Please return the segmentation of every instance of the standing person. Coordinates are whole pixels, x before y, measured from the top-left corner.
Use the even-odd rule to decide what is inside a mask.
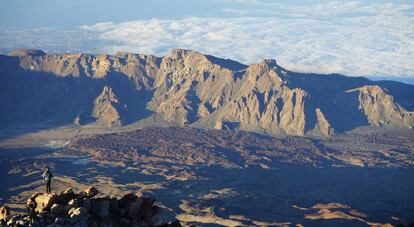
[[[50,167],[46,167],[46,169],[42,175],[43,179],[45,180],[46,188],[46,193],[51,193],[51,180],[53,176],[49,168]]]

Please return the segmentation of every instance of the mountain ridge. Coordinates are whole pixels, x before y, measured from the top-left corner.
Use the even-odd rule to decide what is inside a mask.
[[[236,129],[274,134],[327,136],[367,125],[377,126],[410,127],[414,126],[414,109],[410,100],[413,95],[409,88],[414,86],[403,84],[374,82],[362,77],[348,77],[337,74],[327,74],[297,73],[289,71],[278,65],[275,59],[266,59],[260,62],[247,65],[228,59],[223,59],[190,50],[174,49],[164,57],[123,52],[119,52],[114,55],[67,54],[47,54],[43,51],[30,49],[14,51],[9,54],[0,56],[1,91],[0,98],[3,104],[0,125],[7,126],[22,123],[52,122],[58,124],[87,124],[94,123],[107,127],[116,127],[133,123],[148,118],[155,114],[174,124],[221,130],[232,130]]]

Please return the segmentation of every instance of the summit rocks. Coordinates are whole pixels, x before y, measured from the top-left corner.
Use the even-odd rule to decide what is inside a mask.
[[[139,197],[134,194],[128,194],[120,198],[100,197],[94,198],[99,193],[96,188],[91,187],[79,193],[74,193],[72,189],[68,189],[59,194],[46,194],[35,192],[27,201],[34,200],[36,213],[34,223],[30,226],[76,226],[80,227],[85,226],[159,226],[181,226],[179,222],[165,223],[163,218],[162,209],[154,204],[155,199],[151,197]],[[30,222],[28,215],[11,215],[8,207],[4,206],[0,208],[0,226],[29,226]]]

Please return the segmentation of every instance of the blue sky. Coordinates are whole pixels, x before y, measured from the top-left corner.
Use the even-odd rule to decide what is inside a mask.
[[[280,64],[288,69],[305,72],[330,73],[339,73],[355,76],[399,77],[414,78],[414,2],[406,0],[394,1],[329,1],[311,0],[281,1],[259,0],[153,0],[149,1],[127,0],[110,1],[96,0],[1,0],[0,17],[0,52],[5,53],[16,48],[36,48],[51,52],[65,52],[114,53],[118,50],[162,56],[166,54],[173,48],[186,48],[221,57],[230,58],[246,63],[252,63],[264,58],[275,58]]]
[[[163,19],[180,19],[188,17],[236,17],[245,16],[245,11],[262,10],[272,9],[275,13],[283,14],[283,7],[297,7],[307,5],[322,4],[332,2],[328,0],[296,0],[292,1],[280,0],[173,0],[153,0],[149,1],[139,0],[59,0],[2,0],[0,11],[0,28],[7,28],[12,29],[48,27],[61,28],[69,28],[78,26],[82,24],[92,24],[105,21],[120,22],[134,20],[146,20],[154,18]],[[413,0],[396,0],[392,1],[378,0],[364,0],[365,3],[383,3],[406,4],[412,4]],[[268,14],[259,12],[250,12],[248,16],[271,16]],[[282,6],[269,8],[270,4]],[[348,3],[353,1],[337,1]]]

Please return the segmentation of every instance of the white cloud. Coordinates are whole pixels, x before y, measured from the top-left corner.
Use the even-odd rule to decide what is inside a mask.
[[[102,22],[90,26],[86,25],[83,25],[79,27],[83,30],[90,31],[94,31],[103,32],[114,28],[115,24],[111,22]]]
[[[249,11],[247,10],[241,9],[225,8],[226,9],[222,9],[221,11],[226,13],[230,13],[240,15],[245,15],[249,14]]]
[[[414,19],[411,13],[413,5],[391,4],[367,4],[359,2],[329,2],[327,3],[290,8],[286,6],[283,10],[276,11],[269,17],[203,18],[193,17],[177,20],[164,20],[158,19],[131,21],[120,23],[109,22],[82,26],[77,31],[58,31],[22,32],[10,31],[0,33],[0,51],[23,45],[50,50],[61,50],[113,53],[119,50],[148,54],[165,55],[173,48],[184,48],[196,50],[204,53],[237,60],[246,63],[253,63],[265,58],[276,58],[280,65],[295,71],[326,73],[341,73],[349,75],[382,76],[414,76]],[[260,1],[247,1],[251,3],[263,3]],[[262,9],[272,13],[272,8]],[[63,36],[65,42],[60,41]]]

